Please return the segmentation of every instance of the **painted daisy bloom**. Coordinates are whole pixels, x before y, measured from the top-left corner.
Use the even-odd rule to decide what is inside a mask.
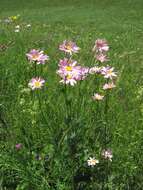
[[[104,84],[103,89],[106,90],[111,89],[116,87],[116,85],[112,82],[110,83],[108,83]]]
[[[95,42],[95,46],[93,48],[93,52],[98,52],[102,53],[103,52],[107,52],[109,50],[109,46],[106,40],[102,39],[97,39]]]
[[[68,66],[72,66],[73,67],[77,65],[77,61],[70,59],[64,58],[62,61],[61,59],[58,66],[61,67]]]
[[[97,101],[103,100],[104,96],[97,93],[95,93],[92,97],[93,100],[99,100]]]
[[[112,161],[113,155],[112,156],[112,151],[109,149],[105,150],[103,150],[102,153],[102,155],[104,158],[109,160]]]
[[[60,50],[70,54],[71,56],[72,54],[73,53],[79,53],[77,52],[81,49],[75,44],[77,43],[73,43],[75,42],[65,40],[64,42],[63,40],[63,45],[62,43],[59,47]]]
[[[103,54],[98,54],[97,56],[96,54],[96,59],[101,62],[101,63],[109,61],[108,60],[107,55]]]
[[[66,84],[71,84],[69,85],[74,86],[77,82],[78,81],[83,80],[87,77],[89,72],[89,68],[87,67],[83,67],[79,65],[77,65],[77,61],[70,59],[65,58],[62,60],[60,60],[59,65],[58,64],[59,68],[57,71],[57,74],[63,79],[59,82]]]
[[[116,74],[114,71],[114,68],[112,67],[103,67],[101,70],[101,74],[104,75],[104,78],[108,78],[111,79],[118,76]]]
[[[69,74],[70,75],[68,75],[63,79],[60,81],[60,83],[72,85],[70,86],[74,86],[77,82],[74,77],[75,76],[73,76]]]
[[[99,160],[95,159],[94,157],[92,158],[90,157],[87,161],[88,166],[92,166],[92,167],[99,163]]]
[[[45,64],[46,61],[49,60],[49,56],[43,54],[43,51],[35,50],[37,49],[33,49],[28,53],[26,55],[27,57],[30,62],[36,62],[38,64]]]
[[[29,87],[33,90],[37,89],[41,89],[45,82],[45,80],[39,77],[35,77],[37,78],[32,78],[28,84]]]
[[[61,74],[63,76],[72,75],[77,76],[75,75],[80,75],[81,71],[80,72],[80,67],[76,65],[78,63],[76,61],[72,60],[68,61],[70,60],[65,59],[64,60],[60,60],[59,66],[59,70],[56,72],[60,75]]]
[[[101,67],[95,66],[96,67],[91,67],[89,70],[89,74],[97,74],[101,72]]]

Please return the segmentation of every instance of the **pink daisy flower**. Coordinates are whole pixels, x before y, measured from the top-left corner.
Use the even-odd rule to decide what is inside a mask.
[[[75,44],[77,43],[73,43],[75,42],[65,40],[64,42],[63,40],[63,45],[62,43],[59,47],[60,50],[70,54],[71,56],[72,54],[73,53],[79,53],[77,52],[81,49]]]
[[[95,93],[92,98],[94,99],[92,100],[99,100],[97,101],[103,100],[104,96],[97,93]]]
[[[63,58],[65,59],[61,60],[60,59],[59,68],[57,72],[58,75],[62,78],[61,82],[63,83],[72,85],[72,86],[76,84],[76,81],[85,79],[88,74],[89,68],[85,67],[80,67],[82,66],[77,65],[77,61],[70,59]]]
[[[77,82],[74,77],[75,76],[73,76],[69,74],[70,75],[68,75],[63,79],[60,81],[60,83],[72,85],[70,86],[74,86]]]
[[[97,74],[101,72],[101,67],[95,66],[96,67],[91,67],[89,70],[89,74]]]
[[[28,84],[29,87],[33,90],[37,89],[41,89],[45,82],[45,80],[39,77],[35,77],[37,78],[32,78]]]
[[[98,54],[97,56],[96,54],[96,59],[101,62],[101,63],[109,61],[108,60],[107,55],[103,54]]]
[[[113,83],[108,83],[104,84],[103,89],[106,90],[111,89],[116,87],[116,85],[112,82]]]
[[[110,159],[108,160],[112,161],[113,155],[111,150],[109,149],[105,150],[102,151],[102,156],[106,159]]]
[[[108,78],[111,79],[118,76],[116,74],[114,71],[114,68],[112,67],[103,67],[101,70],[101,74],[104,75],[104,78]]]
[[[93,52],[98,52],[102,53],[103,52],[107,52],[109,50],[109,46],[106,40],[102,39],[97,39],[95,42],[95,46],[93,48]]]
[[[37,49],[33,49],[28,53],[26,55],[27,57],[30,62],[36,62],[38,64],[45,64],[46,61],[49,60],[49,56],[46,55],[42,52],[44,51],[35,50]]]

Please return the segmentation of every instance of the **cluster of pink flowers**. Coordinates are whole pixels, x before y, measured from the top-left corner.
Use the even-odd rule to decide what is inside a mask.
[[[45,55],[43,51],[38,50],[34,49],[30,50],[30,52],[26,54],[27,57],[30,62],[36,62],[38,64],[45,64],[46,61],[49,60],[49,56]]]
[[[114,67],[111,67],[107,65],[107,66],[98,65],[93,67],[92,66],[89,70],[89,73],[92,74],[101,74],[106,80],[107,78],[107,83],[104,84],[102,88],[104,90],[108,90],[116,87],[113,81],[117,77],[117,73],[114,71]],[[109,50],[109,46],[106,40],[102,39],[97,39],[95,42],[95,44],[93,48],[93,52],[95,53],[95,58],[101,63],[105,62],[109,60],[107,57],[107,53]],[[93,97],[92,96],[93,100],[101,100],[105,97],[104,96],[97,93],[95,93]]]
[[[26,54],[27,57],[31,64],[33,62],[38,65],[41,64],[45,64],[47,60],[48,61],[49,60],[49,56],[44,54],[44,52],[39,50],[33,49],[31,50],[30,51],[30,52]],[[36,76],[34,77],[29,81],[28,86],[33,90],[37,89],[41,89],[45,82],[45,80],[40,77]]]
[[[87,67],[83,67],[77,64],[77,61],[73,60],[72,60],[71,56],[73,53],[77,53],[79,50],[80,49],[74,42],[68,41],[65,40],[62,45],[59,46],[59,49],[69,54],[68,58],[64,58],[63,60],[60,60],[59,65],[58,64],[59,68],[57,71],[57,74],[63,79],[59,82],[66,84],[71,84],[69,85],[73,86],[78,82],[76,81],[84,80],[87,76],[89,72],[89,68]]]
[[[95,53],[95,58],[102,63],[108,61],[107,54],[106,53],[108,52],[109,48],[109,46],[106,40],[102,39],[97,39],[95,42],[95,44],[93,48],[93,52]]]
[[[74,42],[65,40],[59,47],[60,50],[65,52],[68,56],[68,58],[65,58],[59,62],[59,68],[57,72],[57,74],[63,79],[59,82],[66,84],[71,84],[69,85],[74,86],[77,82],[77,81],[85,79],[89,74],[100,74],[106,79],[111,79],[111,80],[117,77],[117,75],[115,71],[114,73],[114,68],[109,66],[97,66],[99,65],[90,68],[88,67],[83,67],[78,64],[77,61],[73,60],[72,57],[73,54],[78,52],[80,49]],[[93,49],[96,55],[96,59],[102,63],[106,61],[107,61],[107,53],[109,49],[109,46],[106,40],[100,39],[99,39],[95,41],[95,45]],[[115,87],[114,83],[109,81],[109,83],[107,83],[103,86],[103,90],[105,90],[110,89]],[[104,98],[102,98],[96,95],[93,99],[95,100],[97,96],[97,100],[100,100]]]

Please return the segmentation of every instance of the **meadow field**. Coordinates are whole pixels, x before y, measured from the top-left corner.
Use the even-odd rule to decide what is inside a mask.
[[[0,0],[0,141],[0,190],[143,190],[143,66],[143,0],[45,0]]]

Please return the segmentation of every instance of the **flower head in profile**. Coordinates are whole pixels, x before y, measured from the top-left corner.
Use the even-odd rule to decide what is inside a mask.
[[[104,90],[108,90],[109,88],[109,90],[116,87],[116,85],[112,82],[110,83],[108,83],[104,84],[103,88]]]
[[[41,89],[45,82],[45,80],[39,77],[35,77],[37,78],[32,78],[28,84],[29,87],[33,90],[37,89]]]
[[[100,53],[102,54],[97,54],[96,57],[97,60],[101,62],[101,63],[109,61],[108,60],[107,55],[105,54]]]
[[[105,150],[103,150],[102,153],[102,155],[104,159],[108,159],[108,160],[112,161],[113,155],[111,150],[109,149]]]
[[[15,147],[18,151],[19,150],[22,148],[22,145],[23,144],[19,143],[15,145]]]
[[[36,62],[38,64],[45,64],[46,61],[49,60],[49,56],[46,55],[42,52],[44,51],[35,50],[37,49],[33,49],[28,53],[26,55],[27,57],[30,62]]]
[[[70,54],[71,55],[74,53],[79,53],[77,52],[81,49],[75,44],[77,43],[73,43],[75,42],[65,40],[64,42],[63,40],[63,45],[62,43],[59,47],[60,50]]]
[[[95,66],[93,68],[92,66],[89,70],[89,74],[99,74],[101,71],[101,67]]]
[[[104,75],[104,78],[108,78],[111,79],[117,77],[117,75],[115,71],[114,73],[114,68],[112,67],[107,66],[109,67],[103,67],[101,70],[101,74]]]
[[[92,97],[93,100],[99,100],[97,101],[103,100],[104,96],[97,93],[95,93]]]
[[[93,157],[94,158],[90,157],[87,161],[88,166],[91,166],[92,167],[99,163],[99,160],[98,160]]]
[[[95,42],[95,44],[93,48],[93,52],[97,52],[102,53],[107,52],[109,50],[109,46],[106,40],[102,39],[97,39]]]

